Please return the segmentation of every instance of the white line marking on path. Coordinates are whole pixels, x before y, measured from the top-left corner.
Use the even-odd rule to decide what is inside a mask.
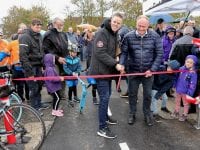
[[[130,150],[127,144],[128,143],[123,142],[125,143],[119,143],[119,145],[121,149],[122,150]]]

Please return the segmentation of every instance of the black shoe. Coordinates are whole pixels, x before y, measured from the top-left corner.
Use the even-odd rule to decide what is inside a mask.
[[[157,114],[156,114],[154,115],[153,115],[155,122],[159,122],[157,123],[162,122],[162,117]]]
[[[108,116],[108,120],[106,122],[107,124],[112,125],[116,125],[117,124],[117,120],[115,120]]]
[[[167,107],[163,107],[162,109],[161,107],[161,110],[167,113],[171,113],[168,109]]]
[[[147,126],[153,126],[153,118],[150,116],[146,116],[145,118],[145,122]]]
[[[121,88],[120,87],[117,91],[119,94],[121,92]]]
[[[135,115],[131,114],[129,114],[128,123],[129,125],[133,125],[134,124],[136,119]]]
[[[69,106],[74,107],[74,102],[71,100],[68,101]]]
[[[42,103],[39,109],[40,111],[43,110],[50,108],[50,105],[45,103]]]
[[[74,96],[74,101],[78,103],[80,103],[80,99],[76,96]]]
[[[93,104],[95,105],[99,105],[99,103],[96,97],[93,97]]]
[[[100,129],[97,133],[97,135],[101,136],[106,138],[113,139],[117,137],[117,135],[116,135],[110,131],[111,130],[107,127],[106,127],[102,129]]]
[[[128,98],[128,92],[125,93],[120,95],[121,98]]]

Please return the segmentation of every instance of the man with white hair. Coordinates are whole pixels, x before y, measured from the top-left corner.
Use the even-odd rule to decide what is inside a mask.
[[[183,36],[174,42],[172,46],[171,53],[169,56],[170,60],[176,60],[182,65],[180,66],[184,65],[186,56],[192,54],[191,50],[193,45],[192,42],[194,30],[192,26],[186,26],[183,31]]]
[[[60,18],[56,17],[52,22],[53,26],[53,28],[49,29],[45,34],[43,40],[43,49],[45,54],[50,53],[55,55],[56,61],[56,65],[58,69],[60,75],[64,75],[63,64],[65,64],[65,57],[67,56],[68,52],[68,43],[67,38],[64,32],[63,33],[64,21]],[[63,83],[63,86],[61,94],[62,99],[65,99],[65,83]]]
[[[200,33],[199,29],[196,28],[196,24],[195,20],[189,20],[188,25],[193,27],[194,30],[193,37],[198,38],[200,38]]]

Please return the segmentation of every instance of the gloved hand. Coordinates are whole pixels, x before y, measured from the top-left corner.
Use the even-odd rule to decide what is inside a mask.
[[[6,57],[10,55],[4,52],[0,52],[0,61],[1,61]]]

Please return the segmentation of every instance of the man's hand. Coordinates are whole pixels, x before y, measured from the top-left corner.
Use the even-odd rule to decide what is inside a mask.
[[[34,77],[35,76],[30,76],[27,78],[31,79],[32,78],[33,80]],[[34,80],[32,81],[36,82],[38,80]]]
[[[147,78],[152,76],[152,74],[150,70],[147,70],[145,73],[145,77]]]
[[[61,57],[59,57],[58,60],[59,63],[62,64],[66,64],[65,58]]]
[[[124,66],[120,64],[118,64],[114,67],[119,71],[120,71],[121,74],[124,74],[125,73],[124,69],[125,70]]]
[[[60,76],[60,80],[63,81],[64,81],[64,77],[62,76]]]

